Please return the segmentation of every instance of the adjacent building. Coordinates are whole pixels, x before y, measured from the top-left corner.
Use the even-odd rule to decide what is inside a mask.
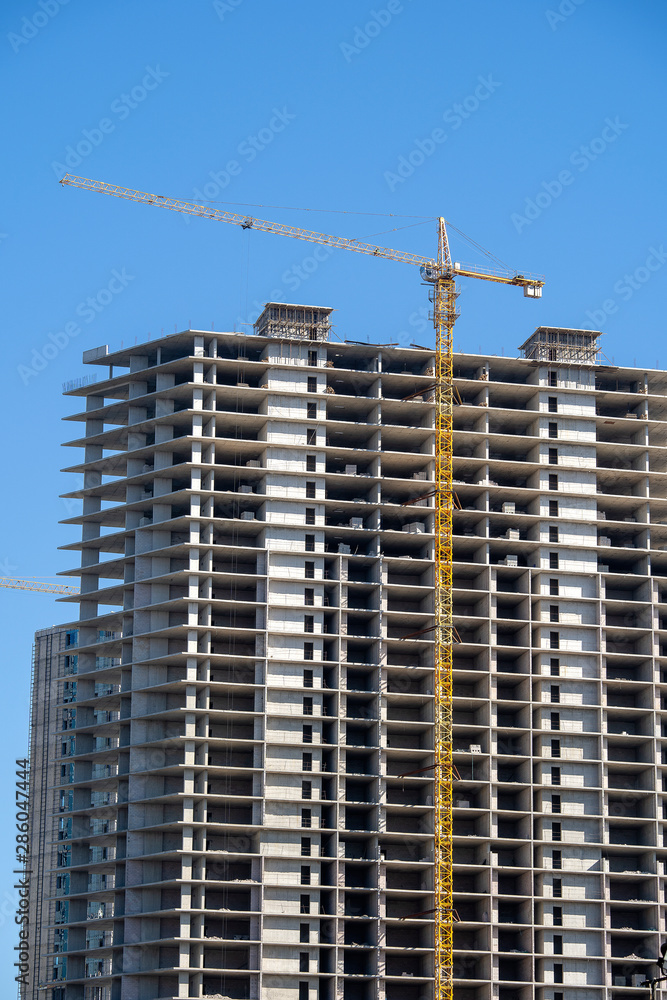
[[[37,986],[59,978],[67,947],[67,900],[60,892],[63,876],[67,877],[65,856],[62,852],[68,850],[72,832],[72,818],[68,808],[70,792],[65,783],[66,771],[62,770],[71,733],[69,705],[74,699],[71,678],[76,672],[77,629],[54,627],[38,631],[34,637],[30,715],[30,769],[31,777],[29,797],[30,837],[29,881],[30,885],[29,930],[32,958],[29,989],[20,988],[22,1000],[46,996]]]
[[[269,303],[251,335],[189,331],[113,353],[86,351],[84,361],[108,369],[96,383],[76,389],[80,478],[81,540],[66,547],[80,554],[80,620],[39,635],[33,703],[33,799],[45,803],[33,833],[33,852],[42,851],[40,914],[35,913],[36,964],[30,1000],[165,1000],[219,996],[240,1000],[425,1000],[433,994],[433,804],[434,362],[432,350],[332,341],[329,308]],[[458,354],[455,358],[455,707],[455,1000],[633,1000],[666,934],[665,907],[667,748],[667,578],[667,373],[616,368],[601,361],[595,332],[539,328],[516,359]]]

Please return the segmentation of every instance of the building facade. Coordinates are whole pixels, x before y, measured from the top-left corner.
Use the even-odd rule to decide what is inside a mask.
[[[107,379],[71,392],[86,404],[73,418],[84,434],[70,443],[84,453],[72,470],[83,479],[81,515],[69,520],[81,526],[80,565],[81,588],[76,657],[61,657],[52,736],[58,771],[58,822],[65,831],[46,893],[60,915],[43,934],[53,978],[35,983],[35,995],[50,1000],[133,1000],[214,996],[298,1000],[416,999],[432,990],[433,796],[433,732],[433,633],[418,634],[433,621],[433,549],[433,360],[430,351],[329,341],[329,310],[271,304],[253,336],[188,332],[110,355],[104,350],[88,352],[84,360],[109,367]]]
[[[455,602],[460,643],[455,646],[455,756],[460,776],[455,795],[455,887],[459,921],[455,926],[458,962],[458,1000],[604,998],[627,1000],[647,993],[639,984],[659,972],[654,965],[666,927],[667,790],[667,659],[667,511],[666,412],[667,373],[601,365],[594,333],[540,328],[523,346],[523,359],[459,355],[455,360],[455,489],[461,507],[455,519]]]
[[[54,648],[50,732],[54,781],[51,869],[44,873],[43,967],[30,1000],[164,1000],[218,996],[239,1000],[425,1000],[433,995],[433,586],[434,362],[430,350],[331,341],[329,309],[271,303],[251,336],[190,331],[118,352],[88,351],[84,360],[108,367],[108,379],[79,388],[82,460],[70,470],[83,477],[80,543],[80,620],[66,632],[78,648]],[[662,709],[667,707],[667,551],[666,432],[667,374],[602,365],[594,333],[541,329],[524,344],[522,359],[455,355],[455,757],[455,1000],[633,1000],[665,935],[667,744],[662,748]],[[48,785],[40,766],[33,735],[33,783]]]

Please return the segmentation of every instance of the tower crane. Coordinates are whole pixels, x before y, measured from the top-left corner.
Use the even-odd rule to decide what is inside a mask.
[[[523,274],[503,269],[489,269],[462,265],[452,261],[445,219],[439,218],[437,224],[438,247],[436,256],[432,258],[395,250],[343,237],[334,236],[224,211],[211,207],[67,174],[59,183],[174,211],[318,244],[418,266],[423,281],[433,286],[430,296],[436,343],[435,398],[436,424],[435,529],[436,545],[435,626],[435,898],[435,1000],[453,1000],[453,883],[452,788],[454,773],[452,750],[452,647],[454,640],[452,590],[453,543],[452,538],[453,494],[452,487],[453,392],[453,330],[456,317],[456,278],[474,278],[522,288],[526,297],[540,298],[544,282],[541,276]]]

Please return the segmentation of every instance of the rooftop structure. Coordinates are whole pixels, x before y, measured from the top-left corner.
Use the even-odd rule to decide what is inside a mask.
[[[538,363],[579,365],[584,364],[595,364],[601,361],[598,338],[603,335],[599,332],[566,328],[540,327],[520,347],[523,357]]]
[[[333,308],[317,307],[272,302],[267,304],[254,325],[254,332],[261,336],[281,337],[317,341],[328,341],[331,328],[330,319]]]

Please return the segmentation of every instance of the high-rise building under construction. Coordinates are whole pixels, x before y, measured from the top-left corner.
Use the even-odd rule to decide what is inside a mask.
[[[33,693],[32,798],[41,820],[33,829],[33,854],[40,853],[40,913],[33,918],[35,958],[29,1000],[160,1000],[214,996],[268,1000],[420,1000],[433,994],[434,541],[434,358],[429,349],[330,340],[330,309],[270,303],[250,335],[189,331],[116,352],[88,351],[83,360],[108,368],[104,378],[71,392],[85,401],[79,463],[82,539],[67,548],[81,551],[80,620],[38,636]],[[632,999],[658,951],[665,918],[663,787],[660,713],[667,704],[667,490],[663,483],[667,374],[602,365],[591,332],[540,328],[524,345],[522,359],[455,355],[455,554],[454,749],[455,995],[458,1000]]]

